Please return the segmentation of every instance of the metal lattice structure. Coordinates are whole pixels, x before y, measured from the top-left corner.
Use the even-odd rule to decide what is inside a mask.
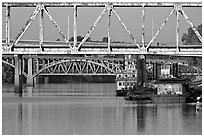
[[[122,71],[124,68],[124,60],[121,58],[109,58],[85,57],[87,58],[81,57],[65,57],[64,55],[64,58],[59,56],[59,57],[38,56],[23,56],[21,60],[22,60],[22,74],[26,77],[28,77],[28,60],[32,58],[32,63],[30,64],[32,68],[32,78],[36,77],[38,75],[116,75],[116,73]],[[12,55],[4,55],[2,59],[2,63],[4,63],[14,68],[15,68],[15,57]]]
[[[48,60],[42,59],[35,59],[34,62],[34,73],[33,77],[35,77],[37,75],[116,75],[116,72],[123,70],[123,64],[121,60],[109,60],[98,58],[85,58],[79,58],[74,57],[76,58],[62,59],[63,60],[52,59],[46,59]]]
[[[6,7],[6,39],[2,41],[3,47],[2,45],[3,54],[160,54],[179,55],[202,56],[202,45],[183,45],[179,44],[179,15],[181,15],[191,27],[194,32],[200,41],[202,42],[202,38],[194,25],[185,12],[183,8],[186,7],[202,7],[202,2],[194,2],[190,3],[186,2],[180,3],[157,3],[152,2],[148,3],[138,2],[115,2],[111,3],[107,2],[93,2],[77,3],[73,2],[41,3],[10,3],[4,2],[1,7]],[[145,40],[145,7],[171,7],[172,9],[168,16],[164,21],[151,39],[146,45]],[[142,7],[142,27],[141,25],[142,31],[141,37],[143,43],[139,44],[123,20],[120,16],[115,9],[117,7]],[[77,33],[78,13],[77,9],[79,8],[88,7],[103,7],[104,9],[88,31],[88,33],[84,36],[82,41],[77,41]],[[74,33],[73,38],[74,38],[73,42],[69,41],[62,31],[57,23],[54,19],[49,11],[49,7],[72,7],[74,15],[73,16],[73,31]],[[27,21],[18,34],[15,39],[12,40],[10,37],[11,29],[11,13],[12,7],[35,7],[34,12],[30,16]],[[175,44],[171,45],[162,45],[158,46],[152,44],[155,39],[159,34],[169,19],[173,14],[176,14],[176,35],[175,33],[176,40]],[[134,43],[113,43],[110,36],[111,18],[114,15],[130,37]],[[105,15],[108,14],[108,27],[107,31],[108,43],[86,42],[89,37],[98,25]],[[64,40],[64,42],[48,42],[44,41],[44,24],[43,22],[45,14],[47,16],[59,33]],[[24,41],[20,40],[31,24],[37,17],[39,13],[39,41]]]
[[[32,57],[32,78],[34,78],[38,75],[91,75],[115,75],[119,72],[123,71],[125,67],[124,66],[124,59],[122,58],[107,58],[85,57],[87,58],[79,57],[68,57],[62,58],[62,56],[52,58],[47,56],[24,56],[22,59],[22,74],[26,77],[28,77],[28,59]],[[151,64],[155,62],[159,62],[163,64],[171,64],[172,62],[180,64],[179,65],[179,74],[185,76],[189,75],[194,76],[202,74],[202,70],[193,66],[188,65],[188,62],[183,60],[170,60],[166,62],[163,61],[165,60],[153,59],[147,59],[147,68],[149,68],[153,66]],[[2,63],[4,63],[14,68],[15,68],[15,57],[12,55],[4,55],[2,59]]]

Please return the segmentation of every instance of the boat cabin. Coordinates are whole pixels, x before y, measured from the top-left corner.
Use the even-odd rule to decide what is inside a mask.
[[[129,89],[134,88],[132,87],[136,84],[137,80],[136,74],[132,74],[127,73],[123,74],[117,74],[116,79],[117,86],[117,90]]]
[[[157,93],[158,95],[163,94],[178,94],[182,95],[185,94],[188,89],[189,84],[189,80],[185,79],[177,78],[170,78],[168,79],[158,79],[156,83],[157,85]]]

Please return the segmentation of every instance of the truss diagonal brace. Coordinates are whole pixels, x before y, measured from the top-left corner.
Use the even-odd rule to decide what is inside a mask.
[[[140,49],[139,43],[138,45],[137,42],[135,38],[134,38],[132,34],[126,26],[122,20],[114,9],[112,9],[113,12],[116,16],[126,31],[132,39],[138,48]]]
[[[78,44],[77,50],[81,50],[80,49],[83,43],[87,40],[90,35],[94,30],[98,24],[104,16],[107,11],[107,8],[105,8],[100,15],[96,20],[88,32],[79,45]]]
[[[185,13],[183,9],[182,8],[180,9],[181,13],[187,22],[188,23],[189,23],[192,29],[202,44],[202,38],[200,34],[196,29],[196,28],[193,24]]]
[[[64,34],[61,30],[59,26],[58,26],[56,22],[52,17],[49,12],[47,8],[43,5],[43,8],[45,12],[53,24],[54,26],[58,31],[66,43],[68,42],[68,41]],[[69,46],[71,49],[73,48],[69,45]]]
[[[175,10],[176,9],[172,9],[172,10],[166,19],[161,26],[157,31],[153,38],[151,39],[146,48],[146,51],[148,49],[154,40],[160,32],[166,23],[168,21],[170,16],[172,15]]]
[[[14,46],[15,46],[24,34],[25,32],[31,24],[38,14],[40,10],[40,5],[37,5],[34,12],[33,12],[27,21],[25,25],[21,30],[15,39],[11,47],[11,51],[13,51]]]

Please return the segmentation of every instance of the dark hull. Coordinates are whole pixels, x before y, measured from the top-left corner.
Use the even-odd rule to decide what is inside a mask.
[[[153,101],[153,102],[158,103],[185,103],[186,101],[187,96],[185,95],[155,95],[151,97]]]
[[[116,90],[116,96],[126,96],[129,91],[130,90]]]
[[[140,103],[185,103],[186,101],[187,96],[185,95],[139,95],[135,96],[132,95],[128,96],[127,98],[127,95],[124,99],[129,102]]]

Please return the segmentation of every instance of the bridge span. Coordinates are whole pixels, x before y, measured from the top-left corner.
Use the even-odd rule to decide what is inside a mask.
[[[125,70],[126,59],[110,58],[105,58],[93,57],[89,58],[84,55],[123,55],[125,56],[130,55],[160,55],[202,57],[202,44],[198,45],[185,45],[181,44],[179,27],[181,25],[180,17],[182,17],[189,25],[201,43],[202,43],[202,37],[191,20],[185,12],[185,8],[190,7],[202,7],[202,2],[149,2],[88,2],[39,2],[23,2],[3,2],[1,7],[5,8],[4,16],[5,14],[5,31],[4,35],[5,39],[2,39],[2,61],[7,64],[15,68],[15,92],[22,92],[22,76],[24,75],[27,79],[27,86],[33,86],[33,79],[39,75],[116,75],[117,72]],[[150,7],[153,8],[167,7],[171,9],[169,14],[149,40],[148,42],[145,37],[147,32],[145,30],[146,26],[145,24],[146,14],[145,10]],[[66,8],[67,7],[72,8],[73,12],[73,16],[71,20],[73,24],[73,40],[63,32],[49,10],[52,7],[58,8],[62,7]],[[141,42],[132,34],[133,30],[129,29],[127,24],[119,14],[115,8],[122,8],[120,7],[137,8],[141,9],[141,31],[136,33],[141,37]],[[87,7],[92,8],[101,7],[102,11],[93,24],[81,40],[78,40],[78,35],[80,31],[78,27],[79,19],[79,8],[85,8]],[[17,8],[15,7],[34,8],[34,10],[18,33],[15,38],[11,38],[12,24],[16,21],[11,21],[13,8]],[[159,37],[161,32],[168,21],[174,14],[176,27],[174,28],[176,41],[172,44],[167,44],[156,43],[155,39]],[[114,15],[116,19],[132,41],[133,42],[120,42],[113,40],[111,35],[112,19]],[[89,38],[92,33],[98,26],[106,14],[107,16],[107,41],[90,41]],[[45,40],[45,19],[45,15],[53,25],[61,37],[63,41],[55,41]],[[39,17],[38,40],[33,40],[23,39],[23,37],[33,22],[37,20],[37,16]],[[149,63],[152,61],[147,61],[149,64],[153,64],[159,61],[153,61],[153,63]],[[131,62],[136,65],[137,60]],[[61,57],[57,57],[56,55],[61,55]],[[178,60],[173,64],[177,63],[178,67]],[[186,71],[186,73],[192,73],[187,71]],[[75,57],[77,56],[83,56],[81,57]]]
[[[178,27],[182,25],[179,17],[183,17],[185,21],[189,24],[193,31],[201,42],[202,44],[202,39],[201,34],[197,31],[196,27],[186,13],[185,10],[186,7],[202,7],[202,2],[149,2],[105,2],[56,2],[55,3],[49,2],[41,3],[35,2],[28,3],[14,2],[3,2],[1,6],[5,8],[5,28],[5,40],[2,40],[2,53],[5,54],[153,54],[176,55],[181,55],[202,56],[202,45],[182,45],[180,42],[180,32]],[[148,42],[145,38],[145,33],[150,33],[145,31],[146,26],[145,21],[147,12],[144,11],[149,7],[154,8],[171,8],[170,12],[166,18],[156,32]],[[116,8],[122,8],[120,7],[137,8],[141,9],[141,22],[142,20],[141,28],[141,32],[138,32],[137,35],[141,35],[141,42],[137,39],[135,37],[132,32],[128,27],[126,23],[118,13]],[[72,8],[73,12],[73,16],[71,20],[73,21],[73,40],[70,40],[69,34],[66,38],[65,34],[59,26],[49,10],[52,7],[58,8],[62,7],[66,8],[67,7]],[[88,31],[86,35],[83,36],[81,40],[77,39],[79,30],[77,25],[79,24],[79,8],[88,8],[86,7],[92,8],[96,7],[100,7],[103,9],[101,13],[95,21]],[[25,23],[20,30],[15,38],[11,39],[11,29],[12,9],[18,7],[35,8],[33,12]],[[155,44],[155,39],[159,37],[160,33],[169,20],[174,15],[176,25],[175,30],[175,36],[174,34],[176,40],[174,44]],[[131,43],[123,42],[116,42],[112,40],[111,33],[111,25],[114,15],[132,41]],[[106,42],[89,42],[89,38],[92,33],[98,26],[101,21],[105,15],[108,15],[107,28],[107,38]],[[46,41],[44,39],[45,23],[44,23],[46,15],[60,35],[64,42],[60,42]],[[32,23],[36,20],[39,14],[39,40],[35,41],[25,40],[21,40],[26,31],[30,28]]]
[[[107,49],[107,43],[99,42],[85,42],[83,46],[79,52],[74,52],[69,48],[67,43],[63,42],[55,41],[45,41],[43,44],[44,50],[43,52],[39,50],[39,41],[24,40],[20,41],[16,45],[15,50],[10,52],[8,52],[3,49],[3,54],[51,54],[49,55],[56,54],[82,54],[80,55],[89,54],[97,54],[95,55],[102,54],[110,54],[114,55],[119,54],[143,54],[150,55],[148,54],[155,55],[165,55],[186,56],[202,56],[202,45],[179,45],[179,52],[176,48],[176,45],[165,44],[157,45],[159,44],[151,45],[151,48],[148,49],[148,51],[143,52],[139,49],[135,47],[135,44],[131,43],[112,43],[111,46],[111,51],[110,53]],[[2,41],[3,47],[4,49],[6,46],[5,40]],[[73,42],[68,43],[72,45],[73,45]],[[76,44],[80,44],[79,42]]]
[[[136,70],[137,62],[137,55],[135,55],[130,58],[127,57],[130,55],[122,55],[118,56],[106,57],[103,55],[81,56],[83,55],[57,55],[53,56],[47,55],[14,55],[16,56],[10,55],[3,55],[2,62],[14,68],[15,72],[15,85],[24,76],[27,80],[27,86],[34,86],[34,80],[40,76],[46,76],[57,75],[55,76],[64,75],[111,75],[115,76],[119,73],[121,73],[129,67],[135,67]],[[154,58],[146,57],[146,65],[148,76],[150,73],[152,80],[159,78],[161,69],[162,66],[169,65],[173,67],[177,67],[174,75],[187,77],[188,75],[193,76],[200,76],[202,72],[201,69],[190,65],[191,60],[182,59],[177,58],[173,57],[166,57],[166,56],[159,59],[155,57]]]

